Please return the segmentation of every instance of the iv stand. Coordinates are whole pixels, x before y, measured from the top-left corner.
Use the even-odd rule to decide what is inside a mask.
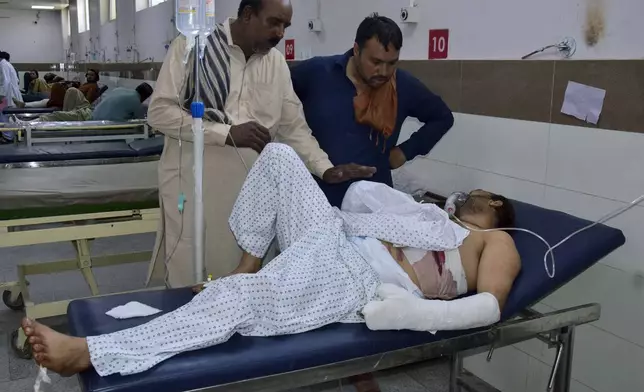
[[[194,69],[195,96],[191,108],[191,112],[193,120],[192,128],[193,136],[193,152],[194,164],[193,168],[194,180],[194,254],[195,282],[199,283],[204,281],[204,247],[205,243],[204,238],[204,226],[203,197],[203,170],[204,138],[203,119],[205,108],[200,96],[199,69],[200,54],[199,45],[201,37],[197,34],[194,50],[194,56],[195,60]]]

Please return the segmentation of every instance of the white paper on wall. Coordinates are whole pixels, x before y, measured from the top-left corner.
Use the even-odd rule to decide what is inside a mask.
[[[579,119],[597,125],[603,106],[606,90],[570,81],[569,81],[566,90],[563,104],[561,110],[562,113],[573,116]]]

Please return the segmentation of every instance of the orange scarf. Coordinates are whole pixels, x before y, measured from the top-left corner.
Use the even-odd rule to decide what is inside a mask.
[[[356,121],[360,124],[367,125],[376,131],[376,145],[379,145],[380,134],[384,137],[383,147],[383,152],[385,151],[386,141],[393,133],[396,126],[398,103],[396,79],[395,73],[391,79],[379,88],[374,89],[365,84],[360,82],[352,60],[349,62],[348,74],[356,76],[350,77],[356,86],[358,92],[354,100],[354,106]]]

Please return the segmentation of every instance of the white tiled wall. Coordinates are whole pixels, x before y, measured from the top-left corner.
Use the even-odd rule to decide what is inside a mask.
[[[520,200],[564,211],[588,219],[597,219],[644,194],[644,134],[630,133],[461,114],[457,114],[454,127],[427,157],[417,158],[395,174],[395,185],[407,191],[429,190],[443,194],[458,190],[484,188]],[[628,243],[536,306],[537,310],[544,312],[594,302],[602,304],[602,317],[598,322],[578,329],[576,338],[572,390],[578,392],[644,391],[644,336],[644,228],[644,206],[638,206],[607,223],[624,231]],[[465,365],[469,370],[504,392],[523,392],[544,391],[555,353],[536,340],[496,351],[491,363],[486,363],[485,354],[466,359]],[[407,121],[401,142],[420,126],[416,121]]]

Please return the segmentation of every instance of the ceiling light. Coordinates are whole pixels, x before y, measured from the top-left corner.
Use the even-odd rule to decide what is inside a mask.
[[[31,8],[34,9],[49,10],[53,10],[56,8],[53,6],[44,6],[32,5]]]

